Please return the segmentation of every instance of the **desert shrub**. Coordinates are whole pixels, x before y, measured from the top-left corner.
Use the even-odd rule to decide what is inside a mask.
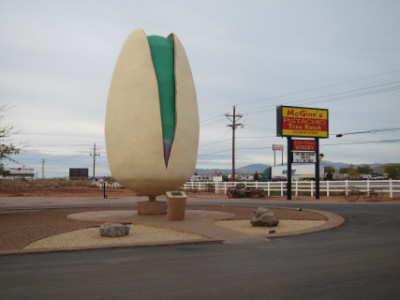
[[[206,188],[207,192],[211,192],[209,193],[215,192],[215,184],[212,184],[208,183],[207,185],[206,183]]]
[[[270,196],[281,196],[281,191],[276,190],[274,191],[271,190],[270,192]],[[284,191],[283,195],[286,195],[286,191]]]
[[[237,185],[236,183],[236,188],[239,189],[245,188],[245,184],[243,183],[238,183]]]
[[[339,192],[330,192],[330,196],[345,196],[345,191],[341,191]]]

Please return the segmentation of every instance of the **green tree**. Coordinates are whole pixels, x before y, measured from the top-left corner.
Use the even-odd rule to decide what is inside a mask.
[[[389,164],[384,166],[384,172],[389,174],[389,178],[394,179],[399,179],[400,177],[400,164]]]
[[[259,175],[256,171],[253,176],[254,181],[258,181],[259,179]]]
[[[358,174],[371,174],[373,173],[373,169],[369,166],[361,166],[357,167],[357,170]]]
[[[347,170],[347,174],[348,174],[350,178],[356,178],[358,175],[358,173],[355,167],[351,164],[348,168]]]
[[[332,166],[325,166],[325,176],[327,180],[332,180],[334,175],[336,171],[336,169]]]
[[[345,168],[344,167],[339,169],[339,173],[342,174],[346,174],[351,178],[356,178],[358,175],[357,169],[351,164],[349,167]]]
[[[0,109],[0,175],[2,176],[6,175],[6,170],[5,172],[3,160],[16,161],[10,157],[19,153],[20,153],[20,148],[11,143],[10,139],[15,133],[14,129],[12,125],[3,125],[5,119],[4,112],[6,110],[6,106],[2,106]]]

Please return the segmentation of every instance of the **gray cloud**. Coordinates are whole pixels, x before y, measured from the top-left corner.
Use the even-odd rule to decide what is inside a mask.
[[[16,141],[28,144],[35,155],[20,156],[21,163],[37,168],[36,158],[47,157],[48,161],[54,160],[54,169],[51,174],[58,175],[57,168],[65,170],[66,166],[80,164],[81,155],[91,163],[87,151],[96,142],[105,152],[103,128],[108,89],[115,62],[124,41],[133,29],[142,28],[149,34],[166,35],[174,31],[183,43],[190,61],[198,95],[201,124],[201,136],[198,167],[229,167],[230,133],[224,113],[231,113],[233,105],[237,104],[237,112],[243,114],[244,128],[238,129],[237,152],[237,165],[252,163],[273,163],[272,144],[286,144],[285,140],[275,136],[275,106],[285,104],[328,108],[330,116],[330,133],[336,133],[398,127],[400,64],[400,21],[398,17],[399,1],[267,1],[263,0],[245,1],[51,1],[2,1],[0,6],[0,103],[12,106],[8,120],[21,130]],[[320,142],[327,160],[350,162],[398,162],[397,142],[386,142],[399,139],[399,131],[379,132],[372,136],[356,135],[345,138],[352,146],[334,137]],[[103,174],[109,173],[105,160]]]

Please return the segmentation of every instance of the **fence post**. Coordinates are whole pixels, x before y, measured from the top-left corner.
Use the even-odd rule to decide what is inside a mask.
[[[330,195],[329,186],[329,180],[327,180],[326,183],[326,187],[327,197],[331,196]]]
[[[105,181],[103,184],[103,198],[106,199],[107,198],[106,189],[107,184]]]
[[[296,182],[295,187],[295,195],[298,196],[298,180],[294,181]]]
[[[283,181],[281,181],[281,196],[283,196],[284,195],[283,190]]]
[[[312,180],[310,181],[311,185],[311,197],[313,197],[313,181]]]
[[[389,179],[389,190],[390,198],[393,198],[392,181],[392,179]]]
[[[345,196],[348,196],[348,180],[345,180]]]
[[[269,197],[270,195],[270,181],[268,181],[267,184],[267,191],[268,189],[267,194]]]
[[[370,182],[368,178],[367,180],[367,189],[366,187],[367,191],[367,196],[370,196]]]

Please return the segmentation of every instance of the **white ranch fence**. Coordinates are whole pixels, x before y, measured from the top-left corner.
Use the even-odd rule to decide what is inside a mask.
[[[320,191],[321,195],[331,196],[338,195],[343,195],[347,196],[352,190],[356,189],[360,192],[369,195],[372,191],[382,193],[387,195],[391,198],[395,197],[395,193],[400,195],[400,180],[346,180],[342,181],[320,181]],[[283,196],[286,191],[286,182],[205,182],[198,182],[187,182],[182,187],[183,190],[201,191],[213,191],[216,193],[222,193],[226,194],[228,189],[232,187],[236,187],[237,184],[244,184],[245,187],[254,188],[259,188],[264,189],[266,196],[279,195]],[[292,194],[297,196],[302,193],[307,193],[311,196],[315,195],[315,181],[292,181]]]

